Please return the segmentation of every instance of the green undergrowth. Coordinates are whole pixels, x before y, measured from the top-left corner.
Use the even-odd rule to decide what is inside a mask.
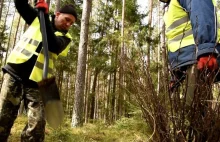
[[[93,123],[88,123],[83,125],[83,127],[76,127],[72,128],[71,125],[71,121],[70,119],[66,119],[60,128],[59,128],[55,130],[51,128],[51,127],[47,125],[46,127],[45,136],[45,142],[143,142],[147,140],[147,137],[149,133],[147,125],[146,125],[142,119],[132,118],[122,118],[114,123],[113,125],[107,125],[101,122],[102,121],[97,121]],[[25,123],[26,125],[27,117],[25,116],[19,116],[16,120],[13,127],[11,131],[11,134],[8,142],[19,142],[20,140],[20,135],[22,130],[23,130]]]

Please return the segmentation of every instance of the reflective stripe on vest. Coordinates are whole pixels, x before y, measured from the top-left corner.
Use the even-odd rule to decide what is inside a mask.
[[[212,0],[213,4],[215,7],[216,16],[217,22],[217,30],[218,28],[217,32],[218,38],[215,40],[218,42],[220,42],[220,20],[219,22],[220,16],[220,10],[219,12],[220,8],[219,10],[220,4],[220,0]]]
[[[170,4],[169,9],[165,14],[164,16],[164,20],[166,25],[166,34],[168,41],[168,49],[170,52],[174,52],[178,50],[178,49],[186,46],[189,45],[195,44],[193,36],[193,33],[190,20],[189,19],[187,14],[179,4],[177,0],[172,0]],[[173,14],[174,13],[176,14]]]
[[[15,63],[17,64],[26,62],[29,59],[34,55],[38,56],[35,64],[30,75],[29,79],[34,81],[37,82],[41,81],[42,79],[43,71],[44,57],[43,53],[43,49],[42,48],[40,53],[37,53],[36,51],[37,47],[38,47],[42,40],[42,36],[40,31],[40,27],[39,20],[40,19],[36,18],[35,19],[27,30],[22,36],[21,40],[16,45],[12,52],[9,56],[7,62],[8,63]],[[53,65],[54,60],[56,60],[58,56],[55,53],[49,52],[49,60],[48,77],[51,77],[52,75],[54,64]],[[59,55],[62,53],[63,56],[67,55],[68,50],[65,49],[69,49],[70,43]],[[64,36],[64,34],[60,32],[55,32],[55,35],[60,36]],[[69,33],[68,32],[65,36],[71,39],[71,37]]]
[[[67,45],[67,47],[57,56],[65,56],[63,57],[67,56],[67,54],[69,50],[71,42]],[[60,36],[64,35],[60,32],[55,32],[55,35]],[[65,36],[70,39],[72,39],[71,35],[70,35],[68,32]]]
[[[43,49],[42,49],[38,56],[37,60],[30,75],[29,79],[33,80],[37,82],[41,81],[42,79],[43,72],[44,58]],[[48,73],[48,77],[51,77],[53,72],[54,65],[54,61],[57,59],[57,55],[55,53],[49,52],[49,60]]]
[[[169,9],[165,14],[164,16],[164,20],[166,25],[166,34],[168,41],[168,49],[170,52],[174,52],[183,47],[190,45],[195,44],[194,38],[193,37],[193,33],[190,21],[187,14],[180,5],[178,1],[176,0],[172,0],[170,4]],[[213,0],[213,3],[215,7],[216,19],[217,20],[216,24],[217,24],[215,28],[217,29],[216,32],[216,37],[217,35],[216,42],[219,42],[220,40],[220,20],[219,22],[220,17],[220,13],[218,9],[217,9],[220,5],[220,0]]]

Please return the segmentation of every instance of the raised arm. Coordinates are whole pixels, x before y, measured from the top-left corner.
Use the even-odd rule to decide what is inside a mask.
[[[30,5],[28,4],[28,0],[14,0],[15,6],[17,10],[22,17],[26,22],[29,26],[37,16],[38,15],[36,9],[35,9]]]

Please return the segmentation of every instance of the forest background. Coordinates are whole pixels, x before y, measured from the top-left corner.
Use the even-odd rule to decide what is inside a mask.
[[[171,141],[184,140],[190,134],[186,133],[188,129],[185,124],[186,123],[182,109],[181,95],[174,97],[168,88],[170,78],[167,60],[167,56],[165,30],[163,19],[163,15],[166,9],[165,5],[157,0],[61,0],[46,0],[50,7],[50,14],[57,10],[62,5],[69,3],[75,5],[78,15],[79,20],[71,27],[70,33],[74,39],[67,58],[60,57],[56,64],[56,69],[54,73],[59,89],[65,112],[65,121],[58,130],[54,130],[48,126],[46,130],[46,141],[142,141]],[[14,6],[13,0],[1,0],[0,5],[0,67],[4,66],[7,58],[14,46],[28,27],[16,10]],[[19,141],[19,135],[26,120],[26,112],[23,105],[21,105],[18,118],[12,130],[11,141]],[[213,89],[215,92],[215,98],[218,98],[218,84],[215,84]],[[34,1],[29,1],[32,5]]]

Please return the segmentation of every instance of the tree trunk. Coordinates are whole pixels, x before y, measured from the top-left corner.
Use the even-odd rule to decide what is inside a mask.
[[[13,49],[17,40],[18,31],[20,24],[21,18],[20,14],[19,17],[17,27],[15,33],[14,39],[12,47]]]
[[[87,123],[89,118],[89,113],[90,107],[89,103],[90,105],[89,94],[90,96],[90,91],[91,77],[91,71],[87,70],[87,78],[86,76],[87,80],[86,87],[85,103],[84,107],[85,105],[85,123]]]
[[[88,37],[89,23],[90,15],[92,4],[92,0],[84,0],[83,3],[82,21],[81,24],[80,41],[79,45],[78,58],[77,69],[75,87],[75,96],[73,112],[72,121],[72,126],[74,127],[83,125],[83,118],[84,114],[83,112],[84,108],[83,104],[84,100],[84,91],[85,79],[86,65],[87,51]]]
[[[56,0],[56,5],[55,12],[59,11],[60,7],[60,0]]]
[[[161,46],[162,45],[158,44],[157,55],[157,80],[158,78],[157,83],[157,95],[159,95],[160,89],[160,83],[161,85],[160,80],[160,72],[159,68],[160,62],[161,61],[160,58],[160,50]],[[160,3],[159,1],[157,9],[158,11],[158,36],[160,33],[160,17],[161,19],[160,14]]]
[[[153,4],[153,0],[148,0],[149,4],[149,12],[148,17],[149,15],[148,23],[149,29],[148,32],[149,30],[148,36],[151,37],[152,29],[151,30],[152,16]],[[151,58],[150,60],[151,55],[150,50],[151,52],[151,40],[147,41],[147,64],[150,69],[150,62]]]
[[[0,20],[1,22],[2,13],[4,5],[4,0],[1,0],[0,5]]]
[[[121,39],[122,37],[121,46],[120,57],[119,61],[120,59],[119,63],[120,61],[119,76],[119,89],[118,104],[118,117],[120,118],[121,115],[122,117],[123,105],[124,101],[123,100],[123,93],[124,81],[123,66],[124,61],[123,60],[125,56],[125,52],[124,39],[124,23],[125,7],[125,0],[122,0],[123,4],[122,2],[122,14],[121,29]]]
[[[5,58],[4,65],[6,64],[7,56],[8,56],[8,52],[10,45],[12,32],[13,25],[15,16],[15,12],[14,12],[12,20],[12,24],[10,28],[9,36],[8,43],[6,49],[6,54]],[[10,6],[10,5],[9,4],[9,6]]]
[[[92,89],[92,93],[90,95],[90,104],[91,102],[90,107],[90,118],[91,120],[94,119],[95,107],[95,100],[96,88],[97,84],[96,86],[97,82],[97,80],[99,72],[96,68],[94,75],[93,84]]]
[[[168,65],[167,58],[167,53],[165,37],[165,24],[163,20],[162,25],[161,34],[161,38],[160,42],[161,40],[162,54],[162,69],[163,67],[162,73],[164,77],[163,82],[163,88],[165,91],[163,92],[168,92],[167,88],[168,88],[166,84],[169,84],[169,77],[168,79],[169,75]],[[163,16],[165,11],[163,8]]]
[[[3,29],[0,34],[3,36],[4,33],[6,28],[7,18],[9,15],[10,8],[11,0],[10,0],[8,6],[6,14],[5,20],[3,24]],[[5,45],[6,44],[2,41],[0,41],[1,47],[4,47]],[[1,88],[2,86],[3,81],[3,77],[2,75],[1,82]],[[8,46],[5,48],[7,48],[6,51],[6,56],[8,53]],[[6,59],[5,57],[4,65],[5,65]],[[3,61],[3,58],[2,59]],[[2,61],[1,62],[2,64]]]

